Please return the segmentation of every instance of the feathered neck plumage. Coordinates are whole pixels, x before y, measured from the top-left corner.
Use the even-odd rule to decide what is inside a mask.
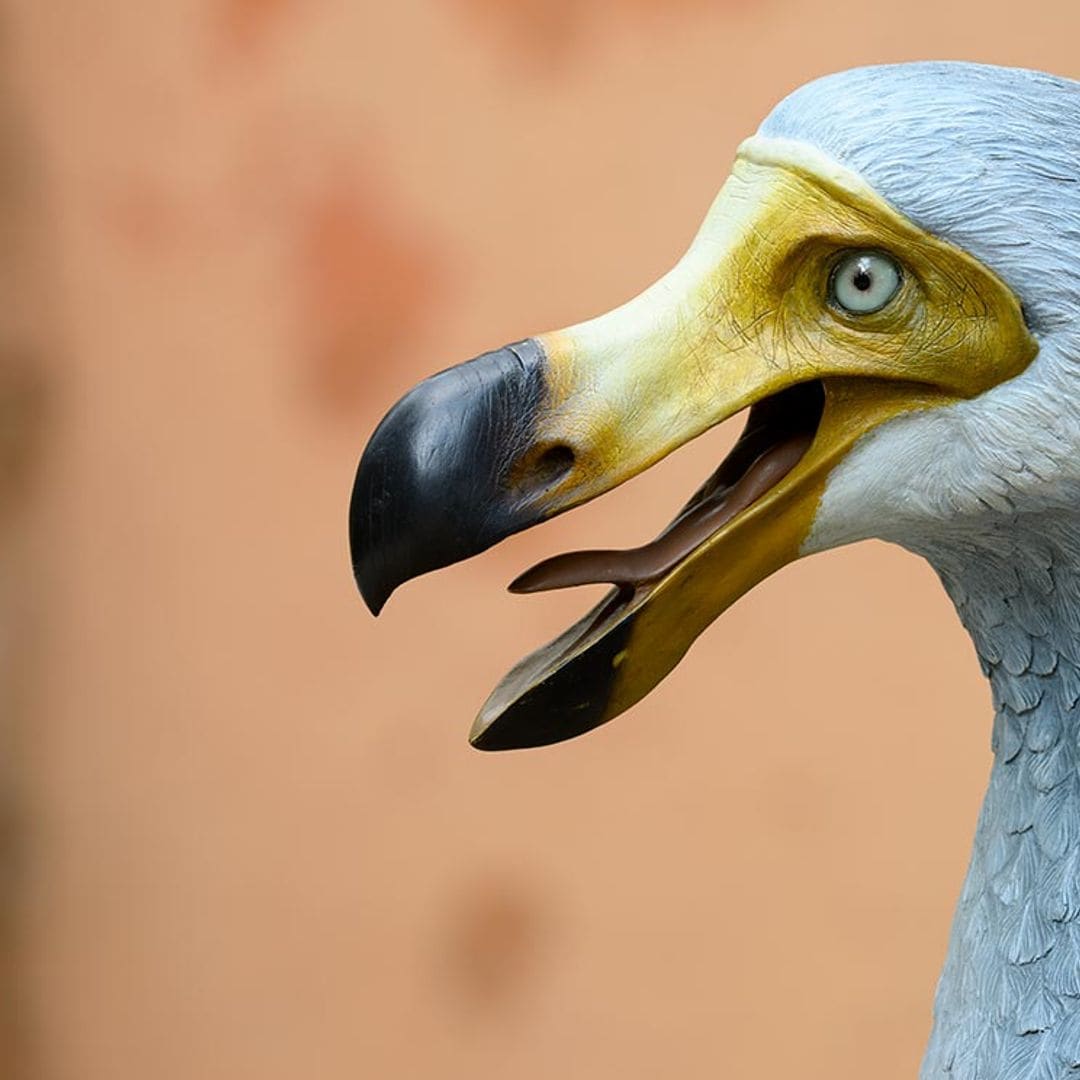
[[[1080,558],[1080,516],[1054,511],[1039,515],[994,515],[979,528],[922,551],[936,567],[972,639],[992,688],[995,712],[992,739],[994,764],[936,998],[934,1028],[921,1075],[956,1080],[1050,1080],[1080,1066]]]

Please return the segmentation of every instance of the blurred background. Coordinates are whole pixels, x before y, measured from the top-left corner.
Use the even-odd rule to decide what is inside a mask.
[[[0,1074],[24,1080],[292,1080],[788,1076],[890,1080],[914,1077],[989,761],[989,698],[968,643],[929,568],[899,550],[867,544],[788,567],[719,620],[670,679],[632,713],[583,740],[529,753],[485,757],[464,741],[474,711],[505,668],[581,612],[592,596],[509,597],[503,585],[538,558],[577,546],[632,545],[653,536],[718,460],[733,434],[725,426],[610,497],[400,592],[376,624],[355,594],[347,559],[345,512],[357,455],[380,415],[417,378],[488,348],[604,311],[644,287],[679,257],[727,172],[736,146],[784,94],[813,76],[862,63],[922,58],[970,58],[1079,76],[1080,9],[1073,0],[909,0],[903,5],[774,0],[15,0],[3,6],[0,153]]]

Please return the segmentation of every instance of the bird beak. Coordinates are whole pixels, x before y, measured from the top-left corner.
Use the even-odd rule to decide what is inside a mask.
[[[657,541],[632,551],[575,553],[550,559],[522,575],[511,587],[523,593],[605,581],[615,586],[605,600],[565,633],[515,666],[483,706],[469,738],[480,749],[507,749],[548,744],[583,733],[627,710],[668,674],[707,625],[753,586],[803,552],[830,472],[860,438],[891,418],[976,395],[1025,368],[1036,351],[1013,293],[981,263],[919,229],[891,209],[860,179],[801,144],[756,138],[743,145],[733,171],[688,252],[672,271],[633,301],[597,319],[500,349],[428,379],[408,393],[379,425],[361,459],[349,514],[353,564],[359,588],[375,613],[402,581],[481,551],[503,538],[604,493],[733,414],[749,409],[746,431],[730,454]],[[897,296],[879,312],[854,317],[831,301],[828,283],[840,257],[853,250],[885,251],[905,268]]]

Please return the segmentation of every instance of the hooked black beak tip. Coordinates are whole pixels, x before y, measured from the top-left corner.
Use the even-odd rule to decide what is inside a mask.
[[[350,547],[354,575],[364,601],[377,616],[394,590],[406,580],[468,558],[538,519],[507,482],[511,468],[530,443],[544,388],[544,356],[539,342],[529,338],[434,375],[410,390],[379,423],[361,458],[353,487],[349,516]]]
[[[363,565],[354,563],[353,568],[354,577],[366,607],[374,617],[378,617],[394,589],[394,585],[389,587],[375,580],[369,575],[365,574]]]

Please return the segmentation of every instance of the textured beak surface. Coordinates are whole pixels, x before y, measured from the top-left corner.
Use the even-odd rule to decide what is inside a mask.
[[[926,234],[894,212],[864,182],[801,145],[757,138],[746,144],[689,252],[672,271],[635,300],[597,319],[492,353],[430,379],[405,397],[379,426],[360,463],[350,515],[354,571],[374,611],[403,580],[482,550],[503,537],[591,499],[633,476],[695,436],[749,406],[747,430],[733,451],[659,539],[634,551],[577,553],[553,558],[521,576],[513,588],[526,592],[604,581],[616,588],[574,627],[515,667],[485,703],[469,737],[483,750],[542,745],[586,732],[630,707],[670,671],[706,626],[755,584],[800,554],[830,472],[860,437],[892,417],[973,396],[1024,369],[1036,351],[1016,299],[998,278],[966,254]],[[886,252],[905,268],[896,298],[880,311],[853,317],[830,300],[830,283],[839,259],[852,251]]]
[[[357,585],[372,612],[378,614],[396,585],[425,572],[438,569],[482,551],[504,537],[538,520],[527,491],[515,490],[508,481],[511,465],[530,446],[544,388],[543,356],[538,344],[530,339],[492,352],[426,379],[398,402],[376,429],[364,453],[355,480],[349,514],[350,542]]]

